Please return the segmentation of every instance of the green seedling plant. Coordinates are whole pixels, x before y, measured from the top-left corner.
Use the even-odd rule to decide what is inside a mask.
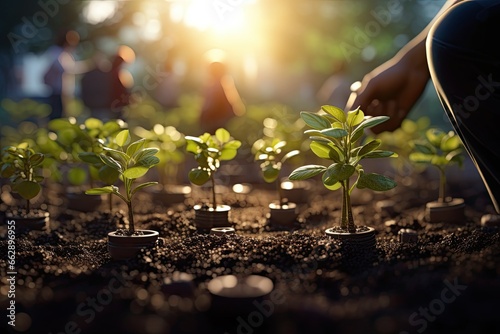
[[[341,109],[334,106],[326,105],[321,108],[326,114],[320,114],[309,112],[301,112],[300,116],[311,129],[304,132],[309,135],[311,140],[310,147],[314,154],[321,158],[332,162],[329,166],[317,165],[308,165],[297,168],[289,176],[289,180],[304,180],[322,174],[322,181],[325,187],[332,190],[342,189],[341,230],[351,233],[356,233],[356,226],[354,222],[350,196],[354,188],[362,189],[366,188],[378,191],[386,191],[395,187],[397,183],[387,176],[374,173],[366,173],[360,163],[364,159],[396,156],[394,152],[376,149],[381,145],[380,139],[372,139],[365,143],[361,140],[364,134],[364,130],[370,128],[387,121],[390,117],[384,116],[371,117],[365,115],[359,108],[347,112],[347,114]],[[351,179],[355,180],[351,186]]]
[[[286,146],[287,142],[276,138],[264,138],[256,141],[253,145],[253,149],[255,153],[255,160],[263,162],[260,165],[261,170],[264,181],[268,183],[276,183],[279,200],[279,204],[281,205],[285,204],[283,199],[281,187],[279,181],[280,172],[285,161],[299,154],[300,150],[293,150],[283,155],[282,154],[282,149]]]
[[[115,137],[113,142],[118,148],[114,148],[103,146],[103,152],[96,155],[104,164],[117,173],[124,186],[124,193],[122,194],[117,186],[113,185],[89,189],[84,193],[91,195],[111,194],[115,195],[125,202],[127,206],[129,222],[128,234],[133,235],[135,231],[133,208],[132,200],[137,191],[146,187],[158,184],[157,182],[146,182],[133,187],[136,180],[144,176],[153,167],[160,161],[156,155],[160,149],[156,148],[150,148],[146,147],[146,139],[142,138],[130,143],[131,139],[129,130],[121,130]]]
[[[44,178],[40,173],[41,166],[44,160],[44,155],[35,151],[26,143],[22,143],[16,146],[10,146],[2,148],[2,160],[0,163],[0,175],[5,178],[9,179],[12,185],[12,191],[19,194],[22,198],[26,200],[26,214],[29,214],[31,210],[30,205],[30,200],[36,197],[42,189],[40,184]]]
[[[220,167],[221,161],[229,161],[236,157],[238,148],[241,146],[241,142],[232,138],[229,132],[225,128],[220,128],[215,131],[215,134],[205,133],[199,137],[189,136],[185,136],[186,142],[186,151],[193,154],[199,166],[191,169],[188,175],[189,180],[194,184],[199,186],[203,185],[210,180],[212,193],[212,206],[215,211],[217,206],[215,187],[215,175]]]
[[[442,203],[446,202],[446,171],[450,166],[455,165],[462,166],[464,159],[462,142],[457,134],[452,131],[446,132],[437,128],[431,128],[426,131],[424,138],[411,142],[414,150],[409,157],[411,161],[417,164],[423,164],[427,166],[433,166],[437,168],[439,172],[439,193],[438,202]]]

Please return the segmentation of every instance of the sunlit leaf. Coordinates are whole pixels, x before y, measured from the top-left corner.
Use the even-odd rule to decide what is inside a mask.
[[[300,115],[302,119],[303,119],[305,123],[314,129],[321,130],[326,129],[331,127],[331,123],[330,122],[326,117],[309,112],[301,112]]]
[[[123,172],[123,176],[129,179],[136,179],[141,177],[145,175],[149,169],[148,167],[142,166],[135,166],[127,169]]]
[[[364,173],[360,175],[360,176],[356,185],[357,188],[362,189],[367,188],[376,191],[386,191],[394,188],[398,184],[390,178],[383,175],[378,174],[374,173],[370,173],[366,174]]]
[[[290,181],[291,180],[302,180],[310,178],[315,176],[325,171],[326,167],[319,165],[307,165],[298,168],[291,172],[289,176]]]
[[[335,118],[335,120],[342,123],[345,122],[346,118],[345,114],[343,110],[337,107],[329,105],[325,105],[321,107],[321,109]]]

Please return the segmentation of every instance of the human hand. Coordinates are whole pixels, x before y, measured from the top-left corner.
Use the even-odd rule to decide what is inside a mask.
[[[346,105],[346,110],[351,110],[358,107],[367,115],[374,116],[378,116],[385,115],[391,118],[387,121],[371,129],[376,134],[385,131],[392,131],[398,128],[404,119],[421,95],[429,79],[429,73],[426,64],[412,62],[410,57],[403,57],[396,59],[392,59],[365,75],[360,85],[352,85],[353,94]]]

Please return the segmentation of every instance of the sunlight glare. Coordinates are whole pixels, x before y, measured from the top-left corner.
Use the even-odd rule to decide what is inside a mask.
[[[91,24],[98,24],[114,16],[118,6],[116,1],[90,1],[87,5],[83,10],[83,15],[86,21]]]

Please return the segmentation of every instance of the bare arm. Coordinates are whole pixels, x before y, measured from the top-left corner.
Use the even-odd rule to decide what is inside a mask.
[[[399,127],[401,123],[423,92],[430,77],[427,63],[426,50],[426,41],[428,33],[435,21],[449,8],[462,0],[448,0],[431,22],[413,39],[400,50],[394,57],[365,75],[360,86],[351,97],[346,106],[346,110],[350,110],[359,106],[367,114],[373,116],[385,115],[389,116],[390,120],[374,128],[372,132],[392,131]]]

